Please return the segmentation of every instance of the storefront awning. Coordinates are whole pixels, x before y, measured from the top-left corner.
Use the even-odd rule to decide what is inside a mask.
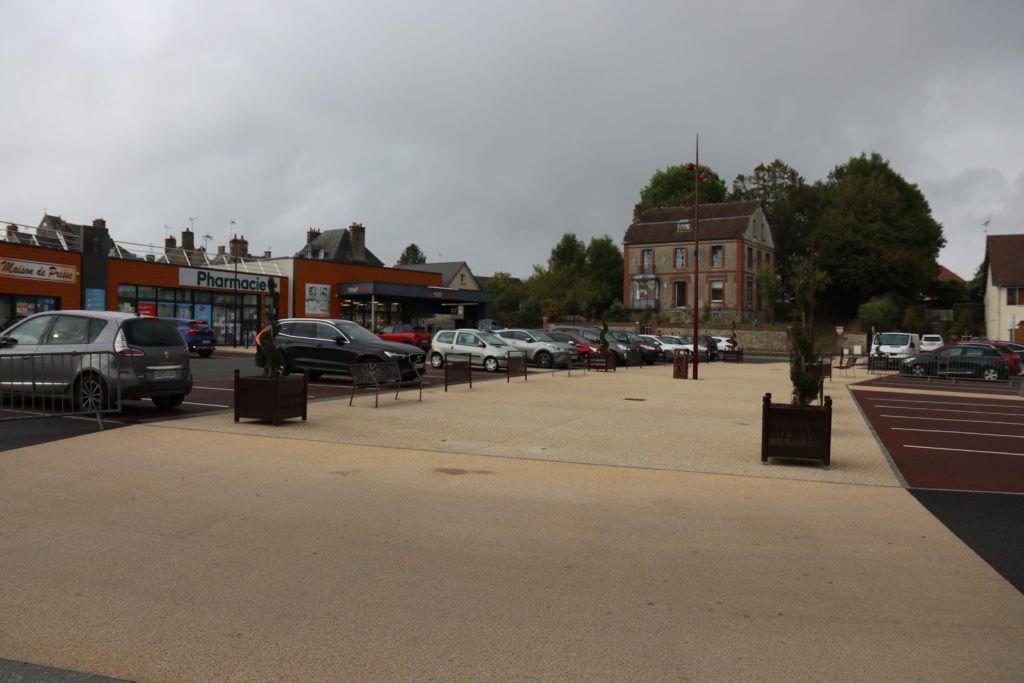
[[[450,304],[491,303],[494,297],[490,292],[387,282],[377,281],[365,281],[361,282],[341,282],[337,284],[339,297],[344,298],[371,297],[377,298],[412,299]]]

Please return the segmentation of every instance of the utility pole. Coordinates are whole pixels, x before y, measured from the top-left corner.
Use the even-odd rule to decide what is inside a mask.
[[[693,379],[698,380],[699,356],[699,300],[700,296],[699,279],[699,242],[700,238],[699,225],[699,191],[700,183],[707,178],[708,174],[701,172],[699,162],[699,133],[696,138],[695,163],[688,164],[687,168],[692,170],[694,174],[693,212],[694,230],[694,279],[693,334]]]

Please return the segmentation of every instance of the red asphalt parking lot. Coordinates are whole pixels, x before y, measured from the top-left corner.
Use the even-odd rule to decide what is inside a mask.
[[[979,395],[943,395],[939,393],[885,392],[859,388],[879,384],[874,380],[851,388],[853,395],[910,488],[1009,493],[1024,493],[1024,401],[999,396],[1010,395],[1010,389],[1004,385],[987,386],[988,394],[980,387],[956,383],[934,384],[917,388]]]

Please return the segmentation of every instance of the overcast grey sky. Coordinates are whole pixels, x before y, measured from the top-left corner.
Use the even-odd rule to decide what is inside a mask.
[[[502,270],[526,277],[565,232],[622,239],[641,189],[656,169],[693,160],[695,134],[700,133],[702,160],[728,181],[778,157],[813,182],[853,156],[876,150],[925,194],[949,242],[939,261],[967,279],[984,257],[983,221],[991,233],[1024,233],[1024,1],[826,2],[817,1],[647,2],[642,0],[365,2],[321,1],[105,1],[5,0],[0,3],[0,25],[6,27],[0,81],[5,98],[0,137],[0,220],[35,225],[46,211],[78,224],[104,217],[116,241],[160,244],[193,222],[198,241],[211,234],[210,247],[226,242],[233,219],[254,253],[292,254],[304,245],[306,230],[365,224],[368,247],[390,265],[414,241],[432,261],[466,261],[479,276]]]

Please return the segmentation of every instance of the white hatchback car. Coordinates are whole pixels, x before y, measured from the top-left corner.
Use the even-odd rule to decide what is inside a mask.
[[[921,336],[920,345],[920,350],[923,352],[930,352],[944,345],[944,341],[941,335],[933,334],[926,334]]]

